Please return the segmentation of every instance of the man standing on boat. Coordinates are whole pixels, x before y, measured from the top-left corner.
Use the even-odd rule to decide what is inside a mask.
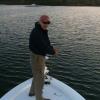
[[[36,96],[36,100],[51,100],[47,98],[43,98],[42,93],[42,91],[44,83],[44,76],[45,62],[45,58],[46,54],[56,55],[58,51],[56,50],[58,49],[53,48],[53,47],[50,42],[48,35],[48,29],[47,31],[48,26],[50,23],[50,18],[46,15],[42,15],[39,20],[39,21],[35,23],[35,29],[34,27],[30,35],[29,40],[30,57],[30,59],[32,66],[32,72],[34,79],[34,81],[32,81],[31,87],[30,89],[29,96],[34,96],[34,95]]]

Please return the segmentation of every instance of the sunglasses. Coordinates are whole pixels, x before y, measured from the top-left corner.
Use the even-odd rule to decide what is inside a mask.
[[[48,21],[46,22],[41,22],[44,24],[50,24],[52,22]]]

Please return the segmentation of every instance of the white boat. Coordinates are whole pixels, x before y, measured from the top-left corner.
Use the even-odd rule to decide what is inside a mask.
[[[50,98],[52,100],[85,100],[84,97],[83,97],[78,93],[70,87],[69,86],[54,78],[50,76],[46,76],[50,78],[50,84],[45,84],[43,90],[43,96],[47,98]],[[33,78],[29,79],[26,81],[20,84],[11,90],[3,96],[0,100],[36,100],[35,97],[35,96],[30,97],[28,94],[29,94],[29,90],[31,85],[32,79]]]
[[[56,79],[51,76],[49,76],[46,74],[50,71],[46,68],[48,67],[45,67],[45,73],[44,71],[45,77],[45,83],[51,83],[49,84],[44,84],[43,93],[43,97],[50,98],[50,100],[85,100],[84,97],[83,98],[80,94],[70,87],[62,82]],[[0,100],[36,100],[35,96],[31,96],[30,98],[29,93],[29,92],[32,81],[32,77],[31,79],[29,79],[22,83],[17,86],[4,95]],[[48,58],[49,57],[45,58],[48,59]]]
[[[36,6],[36,4],[31,4],[32,6]]]
[[[25,7],[37,7],[39,5],[35,4],[31,4],[29,5],[25,5]]]

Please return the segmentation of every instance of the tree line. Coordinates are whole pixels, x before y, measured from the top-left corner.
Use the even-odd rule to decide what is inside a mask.
[[[43,5],[67,5],[65,6],[69,5],[68,6],[72,5],[73,7],[73,5],[80,6],[85,6],[83,5],[88,6],[99,6],[100,4],[100,0],[0,0],[0,4],[34,4],[32,3]]]

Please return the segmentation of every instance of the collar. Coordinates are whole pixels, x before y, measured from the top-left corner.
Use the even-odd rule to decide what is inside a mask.
[[[42,28],[39,22],[35,22],[35,28],[37,28],[43,31],[44,32],[48,32],[47,28],[45,31],[43,28]]]

